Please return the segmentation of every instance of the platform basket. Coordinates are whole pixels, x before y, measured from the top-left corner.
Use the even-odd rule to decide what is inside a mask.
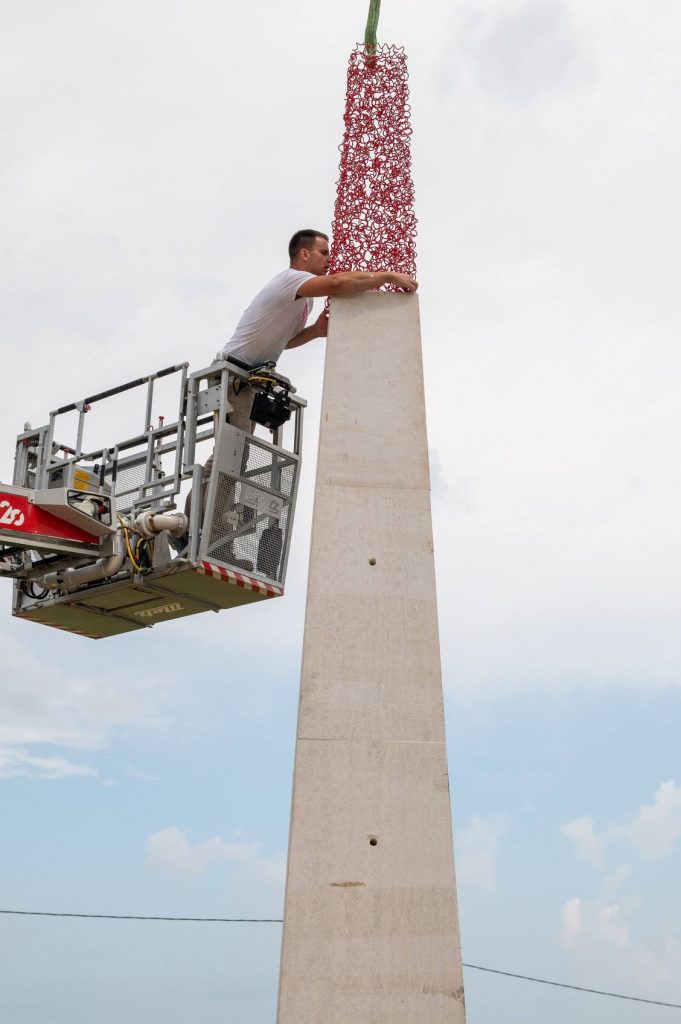
[[[200,561],[243,570],[275,586],[283,586],[290,539],[293,506],[297,489],[298,461],[296,456],[226,424],[218,438],[212,461],[212,470],[209,482],[199,556]]]
[[[251,369],[220,359],[204,369],[188,375],[186,363],[172,366],[53,411],[48,424],[34,429],[29,425],[17,436],[14,484],[3,487],[0,520],[0,574],[14,579],[12,611],[16,617],[93,638],[113,636],[202,612],[232,608],[283,595],[299,477],[304,400],[297,397],[290,381],[272,372],[251,385]],[[124,393],[143,398],[143,431],[129,434],[108,447],[87,451],[84,446],[85,414]],[[234,409],[229,402],[230,382],[237,379],[242,387],[278,388],[287,398],[290,419],[276,426],[252,421],[253,430],[270,436],[241,431],[227,422]],[[176,421],[155,413],[155,383],[175,375],[180,394],[169,393],[179,412]],[[77,412],[76,438],[54,440],[62,415]],[[205,465],[198,459],[212,450]],[[169,524],[157,526],[159,515]]]

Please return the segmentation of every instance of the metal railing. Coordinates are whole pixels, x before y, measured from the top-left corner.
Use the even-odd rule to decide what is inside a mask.
[[[86,466],[99,474],[100,485],[112,495],[119,513],[173,508],[184,482],[191,481],[192,491],[191,518],[195,524],[201,520],[202,466],[196,462],[197,445],[215,438],[217,422],[224,421],[229,411],[228,392],[230,377],[248,381],[251,368],[238,361],[221,360],[190,375],[187,363],[177,364],[57,408],[50,413],[48,425],[23,431],[17,438],[14,479],[14,485],[38,490],[50,487],[51,475],[73,465]],[[139,433],[120,439],[112,445],[88,450],[85,446],[88,414],[95,405],[144,387],[142,428]],[[179,374],[176,420],[167,423],[162,417],[156,426],[152,423],[155,383],[174,374]],[[267,442],[273,448],[299,455],[302,443],[302,420],[305,401],[294,394],[292,388],[291,397],[293,439],[284,449],[284,425],[271,433]],[[70,444],[57,439],[61,416],[77,412],[75,439]],[[193,557],[198,554],[198,536],[192,539]]]

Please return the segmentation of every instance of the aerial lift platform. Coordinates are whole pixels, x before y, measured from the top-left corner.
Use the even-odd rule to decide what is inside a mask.
[[[304,401],[271,363],[254,369],[239,362],[223,360],[192,374],[185,362],[55,410],[46,425],[33,430],[29,423],[17,437],[13,485],[0,485],[0,575],[14,579],[13,615],[96,639],[111,636],[204,611],[217,611],[283,595],[300,467]],[[87,451],[83,444],[89,417],[126,393],[126,408],[138,401],[141,432],[109,446]],[[229,424],[229,381],[253,391],[252,417],[256,432],[250,434]],[[175,376],[177,418],[168,423],[161,415],[153,425],[155,384]],[[56,437],[69,413],[76,439],[68,445]],[[181,492],[188,492],[183,511],[178,511]]]

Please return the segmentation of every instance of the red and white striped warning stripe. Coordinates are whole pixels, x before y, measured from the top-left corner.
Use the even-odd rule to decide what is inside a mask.
[[[284,589],[242,574],[210,563],[203,561],[196,567],[196,571],[212,577],[219,578],[224,581],[269,597],[282,596]]]

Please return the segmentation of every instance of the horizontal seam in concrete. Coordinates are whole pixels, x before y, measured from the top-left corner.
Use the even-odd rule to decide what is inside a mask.
[[[427,494],[431,493],[431,488],[419,485],[411,485],[400,482],[386,483],[382,484],[377,482],[363,483],[355,481],[345,481],[333,479],[327,479],[319,482],[318,486],[353,488],[360,490],[365,490],[369,489],[374,490],[380,489],[387,490],[402,490],[421,491]]]
[[[302,742],[306,741],[317,742],[334,742],[380,744],[413,745],[445,746],[445,740],[430,741],[426,740],[401,740],[365,739],[353,737],[314,737],[298,736],[297,739]]]

